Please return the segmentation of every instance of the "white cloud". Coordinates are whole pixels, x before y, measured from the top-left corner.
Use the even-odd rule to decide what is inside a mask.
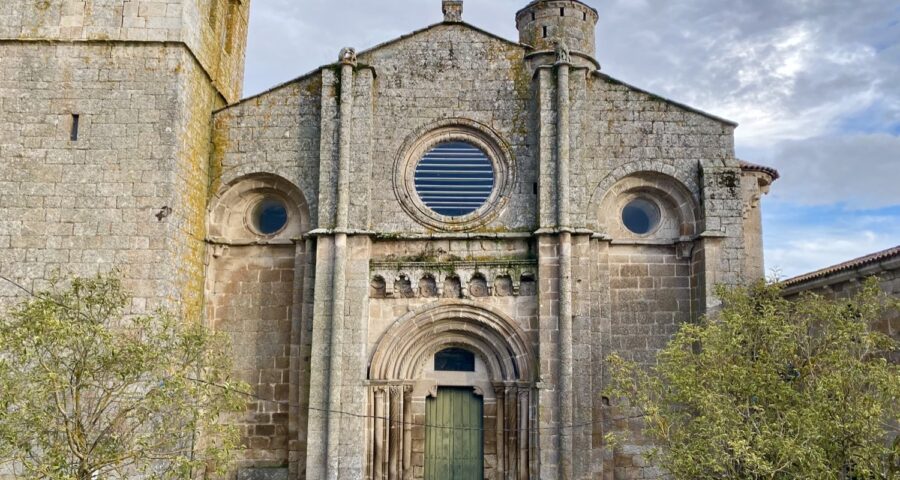
[[[805,205],[824,205],[842,203],[852,209],[874,208],[900,205],[900,189],[897,184],[900,177],[900,137],[887,134],[862,134],[836,135],[780,143],[768,162],[778,168],[783,177],[772,188],[772,197]]]
[[[765,250],[766,269],[770,273],[775,273],[782,278],[788,278],[837,264],[900,244],[900,225],[896,221],[896,216],[887,215],[882,217],[872,216],[859,217],[843,216],[838,220],[837,225],[827,226],[811,226],[805,223],[794,225],[778,223],[776,232],[772,235],[767,235]],[[829,212],[836,215],[841,213]]]
[[[900,115],[900,83],[885,80],[900,77],[900,30],[889,23],[900,15],[892,0],[812,0],[785,2],[781,0],[721,3],[717,0],[585,0],[601,12],[598,28],[598,58],[608,74],[741,123],[735,137],[740,147],[759,148],[781,141],[817,137],[840,126],[840,119],[879,104],[895,117]],[[251,10],[251,28],[246,87],[247,93],[255,93],[333,61],[342,46],[354,46],[361,50],[441,20],[440,0],[255,0]],[[517,38],[513,15],[527,0],[465,0],[465,20],[510,39]]]
[[[609,74],[741,123],[736,132],[736,143],[743,148],[761,148],[785,140],[799,140],[828,134],[842,128],[842,119],[877,105],[896,117],[900,115],[900,83],[885,80],[900,77],[900,64],[896,47],[900,42],[900,29],[888,26],[900,16],[894,3],[888,0],[782,2],[773,0],[722,3],[714,0],[649,1],[647,7],[636,12],[627,0],[601,2],[599,55]]]

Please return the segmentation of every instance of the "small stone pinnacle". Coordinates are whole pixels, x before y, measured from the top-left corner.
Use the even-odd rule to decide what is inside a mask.
[[[444,16],[444,22],[462,22],[463,4],[463,0],[443,0],[442,5],[442,9]]]

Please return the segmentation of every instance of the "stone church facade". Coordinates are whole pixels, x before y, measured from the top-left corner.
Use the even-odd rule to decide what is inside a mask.
[[[649,364],[679,326],[717,307],[714,285],[735,285],[763,276],[759,200],[778,173],[734,158],[734,123],[657,96],[604,74],[596,59],[594,31],[599,12],[578,0],[538,0],[516,13],[519,41],[506,40],[461,21],[463,1],[443,0],[444,21],[364,51],[343,48],[336,62],[250,98],[239,99],[250,0],[5,0],[0,7],[0,248],[0,274],[33,289],[44,287],[55,272],[86,274],[117,269],[135,296],[131,311],[146,312],[163,305],[232,335],[237,373],[254,388],[255,399],[238,418],[244,446],[236,461],[236,478],[383,479],[405,478],[631,479],[660,477],[660,470],[644,461],[640,435],[614,450],[603,443],[605,433],[640,428],[621,418],[603,395],[605,356],[614,353]],[[11,305],[21,292],[0,284],[0,305]]]

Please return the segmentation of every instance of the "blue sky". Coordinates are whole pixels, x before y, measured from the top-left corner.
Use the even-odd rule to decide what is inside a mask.
[[[741,159],[778,168],[782,176],[762,203],[767,269],[785,278],[900,244],[900,4],[891,0],[585,0],[601,13],[597,31],[597,56],[604,72],[627,82],[741,123],[736,132],[736,153]],[[252,0],[245,94],[251,95],[335,60],[343,45],[364,49],[442,19],[441,0]],[[517,39],[513,15],[527,0],[465,0],[464,20],[507,38]]]

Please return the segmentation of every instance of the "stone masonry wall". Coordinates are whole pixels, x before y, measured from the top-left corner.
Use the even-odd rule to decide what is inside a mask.
[[[103,43],[121,41],[144,42],[182,42],[194,56],[225,99],[230,102],[238,100],[242,89],[244,60],[250,0],[5,0],[0,6],[0,39]]]
[[[319,154],[321,95],[321,76],[314,74],[256,97],[252,97],[215,114],[213,140],[215,150],[212,161],[215,172],[212,180],[215,189],[235,179],[252,173],[263,172],[279,175],[299,188],[309,206],[310,225],[318,226],[318,204]]]
[[[219,249],[210,266],[210,284],[208,316],[211,327],[230,335],[234,352],[236,372],[241,380],[250,384],[256,399],[248,403],[246,414],[236,422],[241,428],[243,449],[235,466],[279,467],[288,465],[290,403],[298,401],[291,398],[291,342],[295,276],[295,246],[232,246]]]
[[[596,227],[600,216],[606,213],[597,210],[598,203],[614,182],[631,173],[643,171],[659,172],[678,180],[699,200],[700,192],[699,162],[704,159],[736,165],[733,146],[733,127],[624,84],[602,74],[593,74],[588,81],[589,92],[584,107],[579,113],[583,118],[583,133],[578,139],[581,161],[573,165],[572,178],[573,204],[578,206],[572,209],[580,224]],[[720,225],[709,223],[706,229],[719,230]]]
[[[461,25],[443,24],[360,55],[360,62],[374,67],[378,73],[374,91],[375,115],[371,160],[374,166],[371,181],[371,225],[353,227],[392,232],[421,232],[426,230],[401,209],[394,192],[393,181],[395,165],[405,142],[439,120],[461,118],[478,122],[497,132],[510,147],[515,160],[515,179],[508,205],[496,220],[485,226],[484,230],[529,230],[535,225],[534,212],[537,198],[532,185],[537,181],[532,150],[527,145],[527,105],[530,81],[523,65],[523,49],[515,44],[478,32]]]
[[[738,284],[744,274],[741,174],[733,152],[733,125],[579,67],[570,73],[570,171],[571,237],[573,393],[561,400],[557,390],[559,358],[560,237],[555,228],[557,101],[555,66],[527,72],[523,48],[461,24],[441,24],[360,54],[354,73],[350,118],[340,118],[341,70],[332,65],[216,113],[214,169],[216,186],[258,171],[275,174],[296,186],[308,201],[316,253],[311,341],[310,404],[322,409],[328,400],[330,367],[338,370],[340,408],[359,412],[385,391],[368,393],[365,368],[375,340],[396,319],[435,300],[417,295],[429,266],[442,269],[468,258],[478,263],[540,257],[533,301],[517,297],[470,299],[503,310],[525,328],[537,348],[539,377],[534,414],[541,431],[532,438],[540,456],[542,478],[557,478],[558,402],[571,401],[573,422],[585,428],[560,431],[573,439],[572,467],[575,478],[655,478],[662,474],[640,455],[650,446],[640,437],[616,453],[605,446],[601,437],[610,430],[635,429],[639,426],[617,421],[608,400],[601,398],[605,356],[616,351],[648,365],[679,325],[717,305],[710,288],[717,283]],[[511,192],[504,210],[469,236],[444,234],[419,223],[402,208],[395,191],[396,168],[408,143],[438,124],[456,119],[494,133],[508,146],[514,160]],[[666,238],[617,238],[619,230],[604,227],[620,213],[600,210],[605,198],[621,180],[635,177],[661,179],[652,188],[679,190],[668,212],[690,213],[690,224],[668,223]],[[318,474],[330,464],[340,475],[357,479],[367,472],[365,421],[345,417],[328,433],[328,414],[309,412],[310,463]],[[350,151],[350,234],[344,251],[332,234],[337,194],[337,168],[342,140]],[[348,252],[343,291],[331,285],[336,251]],[[332,293],[344,292],[343,311],[331,316]],[[335,438],[336,445],[312,444],[327,434]],[[349,139],[340,139],[340,122],[348,122]],[[540,226],[549,228],[537,235],[539,190],[541,199]],[[379,297],[377,276],[385,283],[386,297]],[[331,343],[332,328],[342,331],[338,341]],[[384,270],[393,261],[399,270]],[[443,269],[435,277],[448,278]]]
[[[612,320],[610,333],[611,352],[645,365],[653,364],[659,349],[663,348],[681,324],[691,320],[690,260],[678,258],[671,246],[645,246],[613,245],[609,251],[610,284],[612,308]]]
[[[135,294],[134,312],[141,312],[188,297],[188,307],[197,307],[202,275],[201,236],[206,191],[203,177],[208,133],[201,110],[213,106],[213,92],[198,79],[198,68],[183,48],[154,45],[93,45],[0,43],[0,69],[9,74],[0,79],[0,94],[3,111],[0,144],[2,195],[0,203],[5,228],[0,229],[0,271],[29,288],[42,289],[56,272],[86,275],[120,268],[130,290]],[[9,304],[18,293],[4,284],[0,301]],[[78,140],[71,141],[73,114],[79,114]],[[185,203],[185,197],[194,197],[194,203]],[[183,286],[192,284],[192,294]]]

